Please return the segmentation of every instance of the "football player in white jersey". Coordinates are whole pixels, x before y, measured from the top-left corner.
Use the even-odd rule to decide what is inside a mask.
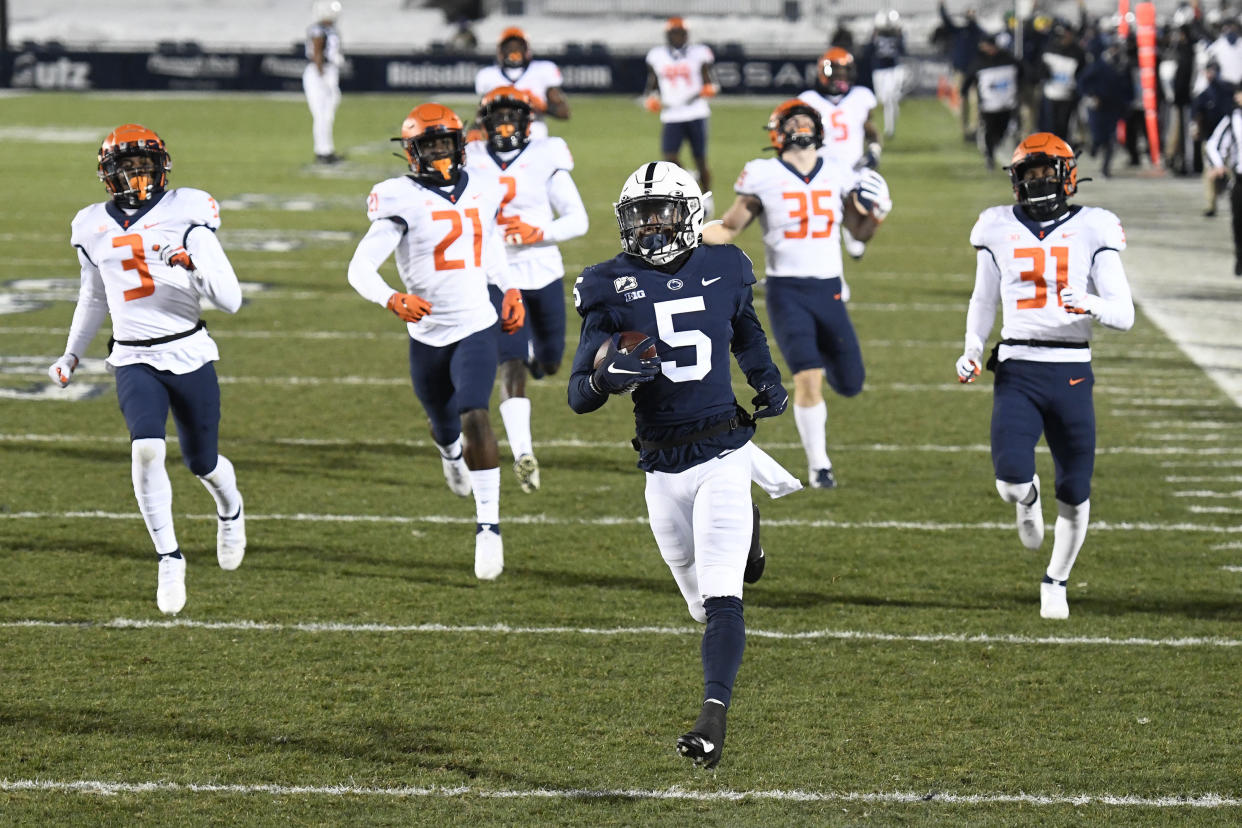
[[[525,313],[520,290],[510,285],[508,269],[496,219],[502,197],[494,179],[477,179],[465,171],[463,124],[456,114],[439,103],[425,103],[412,110],[404,121],[399,139],[409,162],[410,174],[381,181],[369,192],[366,211],[371,224],[349,263],[348,281],[361,296],[393,312],[408,325],[410,372],[414,390],[427,415],[449,489],[463,497],[473,494],[476,506],[475,575],[482,580],[496,579],[503,570],[503,548],[499,523],[499,453],[488,410],[497,367],[497,314],[488,297],[489,277],[505,291],[500,323],[506,333],[522,326]],[[394,291],[377,270],[394,253],[404,291]]]
[[[308,63],[303,72],[303,87],[312,116],[312,128],[313,146],[317,161],[330,164],[343,160],[335,153],[333,134],[335,114],[340,102],[339,70],[344,61],[339,36],[335,24],[341,10],[340,0],[316,0],[312,7],[313,22],[307,33],[305,52]]]
[[[878,103],[873,91],[864,86],[855,85],[856,67],[853,55],[842,47],[832,47],[820,57],[816,79],[816,88],[802,92],[798,97],[818,110],[824,129],[823,145],[819,153],[856,168],[864,167],[878,168],[881,151],[878,135],[869,117]],[[843,228],[842,240],[846,250],[853,258],[860,258],[865,252],[865,242],[854,238],[848,229]],[[848,300],[848,288],[843,289]]]
[[[564,266],[557,243],[586,234],[588,215],[572,177],[573,160],[565,141],[557,137],[530,138],[533,110],[529,93],[508,85],[485,94],[477,117],[486,139],[467,143],[467,171],[499,182],[504,194],[499,219],[504,229],[511,283],[521,289],[527,315],[524,327],[499,337],[500,412],[514,459],[514,471],[524,493],[539,489],[540,477],[531,434],[531,401],[526,395],[526,372],[537,378],[557,373],[563,358],[566,330],[565,294],[563,286]],[[502,307],[502,292],[494,285],[488,285],[494,307]]]
[[[892,206],[885,180],[871,168],[857,169],[819,153],[825,130],[817,110],[799,98],[780,103],[767,122],[770,141],[778,156],[747,162],[734,187],[738,197],[720,221],[704,227],[704,243],[723,244],[733,241],[755,218],[760,218],[765,249],[766,295],[772,331],[794,378],[794,418],[807,458],[810,485],[815,488],[833,488],[838,484],[826,448],[827,411],[821,388],[821,375],[835,392],[848,398],[862,392],[865,373],[859,344],[843,300],[840,228],[848,225],[859,239],[869,240]]]
[[[165,189],[172,161],[161,138],[152,129],[128,123],[110,132],[98,153],[98,173],[111,199],[85,207],[73,220],[71,240],[80,262],[81,286],[64,353],[49,369],[50,378],[64,388],[106,316],[111,315],[112,332],[107,363],[115,372],[118,401],[130,433],[132,482],[139,508],[158,555],[157,607],[164,613],[176,614],[185,606],[185,563],[173,527],[171,484],[165,466],[165,427],[170,408],[174,416],[184,462],[213,496],[217,512],[217,558],[222,569],[235,570],[242,562],[246,545],[243,505],[232,463],[217,452],[221,397],[213,363],[220,355],[200,316],[200,296],[229,314],[239,310],[243,298],[233,268],[215,236],[220,223],[217,203],[206,191],[188,188]]]
[[[708,219],[714,214],[714,204],[710,190],[711,176],[707,158],[708,130],[710,111],[708,100],[717,94],[718,87],[713,78],[714,54],[706,44],[689,43],[688,31],[683,17],[671,17],[665,24],[666,45],[653,47],[646,56],[648,75],[643,102],[648,110],[659,113],[662,125],[661,151],[665,160],[678,165],[681,145],[688,142],[693,156]]]
[[[513,86],[528,92],[537,117],[531,126],[531,137],[547,137],[548,131],[544,116],[565,120],[570,118],[570,110],[563,88],[562,72],[553,61],[533,59],[527,35],[520,27],[509,27],[502,32],[498,41],[498,64],[485,67],[476,74],[475,92],[480,97],[501,86]]]
[[[965,351],[955,364],[959,381],[969,383],[979,376],[984,344],[992,328],[998,303],[1002,310],[1002,337],[986,366],[995,372],[990,444],[998,491],[1004,501],[1015,504],[1019,538],[1027,549],[1039,549],[1045,536],[1040,480],[1035,471],[1034,450],[1042,432],[1054,461],[1057,516],[1051,557],[1040,587],[1042,618],[1067,619],[1066,581],[1087,533],[1095,444],[1090,342],[1093,320],[1116,330],[1128,330],[1134,322],[1134,309],[1120,254],[1127,244],[1118,216],[1104,209],[1069,205],[1066,200],[1078,190],[1075,153],[1065,141],[1050,133],[1034,133],[1016,147],[1009,170],[1017,205],[994,206],[982,212],[969,237],[977,252],[977,274],[966,320]]]

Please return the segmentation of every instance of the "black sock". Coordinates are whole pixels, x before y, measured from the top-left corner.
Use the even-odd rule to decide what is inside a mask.
[[[179,548],[170,553],[162,554],[156,553],[160,559],[168,558],[177,559],[182,559],[183,557],[179,549]]]
[[[702,639],[701,654],[705,688],[704,699],[718,699],[726,708],[730,703],[733,684],[742,660],[745,643],[745,629],[742,600],[736,596],[708,598],[704,603],[707,619],[707,626]]]

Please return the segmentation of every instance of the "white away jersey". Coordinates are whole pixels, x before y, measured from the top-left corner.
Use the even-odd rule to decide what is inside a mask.
[[[213,232],[221,226],[217,203],[206,191],[190,188],[177,188],[166,191],[152,206],[129,216],[110,201],[90,205],[77,214],[71,223],[71,243],[85,259],[82,278],[99,278],[111,318],[113,337],[118,340],[144,340],[155,339],[193,329],[200,318],[200,296],[186,269],[163,265],[157,252],[167,246],[184,246],[192,229],[202,226]],[[204,329],[193,334],[161,345],[135,347],[116,345],[107,362],[115,366],[142,362],[175,373],[186,373],[220,357],[214,342]]]
[[[546,105],[548,89],[563,87],[562,73],[555,63],[545,60],[533,60],[523,69],[505,69],[495,64],[482,68],[476,76],[476,94],[480,97],[498,87],[510,85],[538,96]]]
[[[703,88],[703,66],[714,64],[714,56],[710,48],[703,44],[692,43],[681,49],[675,50],[666,45],[654,47],[647,53],[646,62],[657,77],[661,102],[660,121],[676,123],[705,119],[711,114],[707,100],[701,96]]]
[[[1090,315],[1067,313],[1063,307],[1059,290],[1067,283],[1083,293],[1098,293],[1092,275],[1096,254],[1103,250],[1124,251],[1127,241],[1118,217],[1108,210],[1091,207],[1072,208],[1067,218],[1041,226],[1019,215],[1016,205],[994,206],[982,212],[969,237],[972,246],[991,255],[1003,317],[1002,338],[1082,342],[1091,340],[1092,322]],[[1062,349],[1043,347],[1003,346],[999,358],[1063,362],[1090,361],[1090,349]]]
[[[491,152],[486,141],[473,141],[467,144],[467,170],[481,178],[496,179],[502,192],[499,218],[516,217],[528,224],[543,228],[551,224],[555,217],[549,193],[549,181],[558,170],[573,171],[573,159],[566,142],[558,137],[532,138],[523,150],[506,162]],[[504,247],[516,287],[523,289],[537,289],[564,275],[563,260],[556,244]]]
[[[397,270],[407,292],[416,294],[432,304],[431,312],[417,323],[406,323],[410,336],[421,343],[437,346],[450,344],[495,323],[498,318],[488,296],[488,270],[498,265],[490,259],[499,253],[501,241],[496,237],[496,218],[502,196],[494,180],[475,176],[463,171],[457,187],[450,191],[428,188],[405,175],[377,183],[367,198],[367,213],[370,221],[391,220],[406,229],[395,251]]]
[[[324,37],[323,57],[325,64],[340,67],[344,62],[339,35],[333,24],[314,23],[308,28],[305,49],[306,60],[312,60],[314,53],[314,40],[319,37]]]
[[[746,164],[733,187],[737,195],[748,195],[759,199],[762,205],[760,217],[765,248],[765,272],[768,277],[796,277],[825,279],[843,276],[839,227],[844,195],[857,184],[858,173],[849,166],[834,159],[820,156],[814,169],[805,177],[778,158],[755,159]]]
[[[799,99],[815,108],[820,113],[824,131],[824,144],[820,151],[821,155],[837,159],[852,167],[861,159],[865,151],[865,135],[864,126],[877,103],[874,93],[865,86],[853,85],[845,95],[835,99],[826,97],[815,90],[807,90],[799,95]]]

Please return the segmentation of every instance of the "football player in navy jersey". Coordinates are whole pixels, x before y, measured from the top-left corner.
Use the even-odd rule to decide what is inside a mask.
[[[700,715],[691,730],[677,740],[677,750],[698,764],[713,768],[721,757],[727,710],[745,642],[742,597],[743,583],[757,581],[763,560],[752,535],[751,476],[755,419],[781,414],[789,401],[752,302],[753,268],[747,256],[735,246],[700,247],[704,198],[693,176],[673,163],[647,162],[626,180],[615,208],[624,252],[610,260],[586,269],[574,285],[575,306],[584,320],[569,386],[569,404],[578,413],[594,412],[613,395],[632,393],[640,467],[647,473],[645,494],[652,532],[694,619],[706,623],[701,649],[705,689]],[[730,373],[730,352],[756,392],[753,415],[741,408],[734,396]],[[619,332],[643,331],[649,338],[625,350],[618,349]],[[643,358],[653,343],[657,354]]]

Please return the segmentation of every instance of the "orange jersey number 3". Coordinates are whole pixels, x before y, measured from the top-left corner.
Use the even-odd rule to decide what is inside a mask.
[[[122,261],[122,269],[127,270],[136,270],[139,276],[140,286],[135,288],[124,290],[123,295],[124,301],[131,301],[151,295],[155,290],[155,284],[146,263],[144,245],[142,236],[138,234],[130,234],[113,238],[112,243],[113,248],[130,247],[133,256]]]

